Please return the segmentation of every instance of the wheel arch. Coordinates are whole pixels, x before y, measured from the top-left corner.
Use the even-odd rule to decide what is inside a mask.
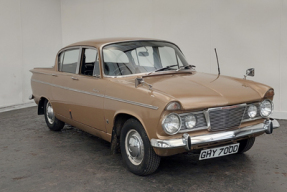
[[[41,96],[43,97],[40,97],[38,105],[38,115],[43,115],[45,113],[44,110],[44,105],[46,100],[48,100],[48,98]]]
[[[121,131],[124,124],[128,119],[133,118],[139,121],[143,127],[147,135],[148,135],[148,132],[147,132],[145,127],[142,121],[142,119],[136,116],[126,112],[120,112],[116,114],[113,120],[112,141],[111,139],[112,146],[111,144],[111,149],[113,153],[116,153],[117,149],[117,148],[119,145]]]
[[[124,124],[128,119],[133,118],[139,121],[143,127],[146,133],[148,134],[146,130],[145,126],[141,118],[138,117],[127,112],[120,112],[116,114],[113,121],[113,131],[114,133],[114,130],[118,137],[120,134],[121,129]]]

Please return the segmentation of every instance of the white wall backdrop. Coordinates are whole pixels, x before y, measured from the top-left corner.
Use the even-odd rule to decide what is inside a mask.
[[[0,107],[2,107],[29,102],[28,98],[31,93],[30,80],[31,74],[29,70],[37,66],[42,67],[47,67],[53,65],[56,53],[62,47],[61,30],[61,7],[60,0],[0,0]]]
[[[145,37],[158,38],[172,41],[179,45],[190,63],[196,65],[198,71],[212,73],[217,73],[217,67],[215,58],[214,49],[216,46],[218,52],[222,74],[232,76],[243,77],[247,68],[255,67],[256,74],[253,80],[267,84],[275,88],[275,111],[274,116],[281,118],[287,118],[287,74],[287,30],[287,0],[237,0],[233,1],[225,0],[149,0],[142,1],[138,0],[99,0],[95,1],[89,0],[61,0],[62,36],[63,46],[80,40],[108,37]]]
[[[274,116],[287,119],[287,55],[287,0],[206,0],[69,0],[0,0],[0,85],[0,107],[28,102],[28,97],[31,92],[30,83],[30,74],[28,70],[34,67],[44,67],[53,65],[56,52],[62,47],[74,42],[83,40],[110,37],[144,37],[157,38],[169,40],[179,45],[190,63],[196,65],[199,72],[218,73],[213,49],[216,47],[218,51],[222,74],[232,76],[243,77],[246,69],[253,67],[257,70],[253,80],[267,84],[275,88],[275,111]]]

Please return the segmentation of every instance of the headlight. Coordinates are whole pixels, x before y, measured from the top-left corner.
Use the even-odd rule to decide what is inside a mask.
[[[260,115],[263,117],[267,117],[272,113],[273,109],[273,102],[270,100],[265,100],[261,102],[260,107]]]
[[[185,117],[185,126],[188,128],[193,128],[196,124],[196,117],[193,115],[189,115]]]
[[[257,107],[253,105],[250,105],[248,108],[248,112],[247,110],[248,114],[248,115],[250,118],[254,118],[257,114]]]
[[[170,113],[172,114],[167,115],[163,121],[162,126],[164,130],[167,134],[172,135],[176,134],[180,129],[181,125],[181,121],[180,117],[176,114],[174,113]]]

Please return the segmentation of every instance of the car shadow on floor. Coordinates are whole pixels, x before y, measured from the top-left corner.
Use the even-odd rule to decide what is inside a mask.
[[[216,158],[204,160],[199,160],[199,155],[191,153],[185,153],[161,158],[161,163],[158,169],[151,177],[156,177],[165,174],[176,174],[177,176],[184,175],[188,175],[190,178],[192,174],[197,176],[195,177],[200,177],[201,174],[203,177],[210,176],[213,174],[219,174],[226,175],[250,173],[253,172],[252,162],[248,156],[248,154],[235,154],[227,156]],[[81,150],[85,150],[85,153],[90,153],[92,156],[94,152],[101,156],[110,156],[110,161],[121,161],[121,154],[112,155],[110,148],[110,143],[104,140],[90,134],[68,125],[67,124],[61,133],[67,134],[71,134],[74,136],[80,136],[74,139],[76,140],[80,139],[84,147],[81,147]]]

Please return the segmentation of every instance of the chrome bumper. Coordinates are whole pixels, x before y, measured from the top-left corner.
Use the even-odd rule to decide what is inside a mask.
[[[230,140],[231,141],[242,137],[251,136],[255,134],[262,133],[271,134],[273,130],[280,127],[280,125],[278,121],[274,119],[267,119],[262,123],[251,126],[249,126],[239,129],[231,131],[227,131],[223,132],[206,134],[204,135],[194,136],[190,136],[186,133],[182,135],[182,138],[165,140],[155,139],[151,139],[151,144],[153,147],[160,148],[168,149],[169,148],[174,148],[183,147],[188,150],[190,150],[193,145],[199,145],[211,143],[216,142],[226,141]]]

